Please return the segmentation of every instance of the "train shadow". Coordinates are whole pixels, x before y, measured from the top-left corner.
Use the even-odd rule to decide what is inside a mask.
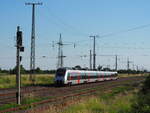
[[[22,86],[23,87],[55,87],[55,84],[53,83],[49,84],[33,84]]]
[[[51,88],[49,87],[53,88],[51,87],[57,88],[64,87],[68,87],[68,85],[60,84],[50,83],[52,84],[34,84],[31,86],[36,87],[48,87]],[[29,85],[29,87],[30,87],[30,86]]]

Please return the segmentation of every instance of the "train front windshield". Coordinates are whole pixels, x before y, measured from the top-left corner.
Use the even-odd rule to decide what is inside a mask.
[[[63,77],[61,76],[65,76],[66,70],[67,69],[58,69],[56,73],[56,76]]]

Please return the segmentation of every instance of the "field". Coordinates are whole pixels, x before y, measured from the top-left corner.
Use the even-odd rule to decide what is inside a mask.
[[[0,88],[12,88],[16,87],[16,76],[14,75],[0,75]],[[53,81],[54,75],[50,74],[40,74],[38,75],[34,75],[36,76],[36,80],[35,84],[38,85],[47,85],[53,83]],[[29,79],[29,75],[21,75],[21,86],[27,86],[32,85],[32,83]]]
[[[12,88],[16,87],[16,79],[15,77],[17,76],[13,75],[7,75],[3,74],[5,75],[0,75],[0,88]],[[54,74],[36,74],[38,75],[34,75],[36,76],[36,80],[35,84],[38,85],[47,85],[53,83]],[[21,75],[21,86],[28,86],[33,84],[31,83],[33,82],[29,81],[29,75]],[[130,75],[126,74],[119,74],[119,77],[123,77],[134,76],[140,76],[143,74],[128,74]]]
[[[147,73],[144,73],[140,74],[118,74],[119,77],[126,77],[139,76],[144,76],[149,74]]]

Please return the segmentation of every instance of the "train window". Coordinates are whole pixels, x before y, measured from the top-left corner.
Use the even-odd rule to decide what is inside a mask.
[[[81,79],[86,79],[86,77],[87,76],[83,75],[82,74]]]
[[[72,78],[73,80],[77,80],[78,78],[78,76],[73,76]]]
[[[71,76],[70,73],[68,73],[67,80],[71,80]]]

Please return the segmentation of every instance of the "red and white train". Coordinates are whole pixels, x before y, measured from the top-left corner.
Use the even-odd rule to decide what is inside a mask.
[[[109,80],[116,80],[118,78],[118,74],[117,72],[101,71],[94,71],[80,70],[76,70],[65,68],[60,68],[58,69],[57,69],[55,77],[55,79],[54,79],[56,84],[59,85],[57,84],[61,85],[65,85],[69,84],[67,85],[79,84],[86,83],[95,82]]]

